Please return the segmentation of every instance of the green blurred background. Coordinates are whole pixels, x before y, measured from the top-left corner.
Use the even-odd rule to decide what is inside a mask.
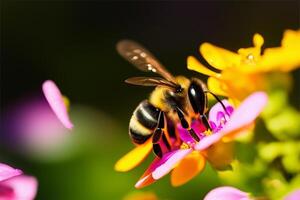
[[[155,54],[168,68],[172,73],[206,78],[186,69],[186,56],[195,55],[203,62],[198,52],[198,45],[206,41],[234,50],[252,45],[252,35],[257,32],[265,37],[265,47],[279,46],[283,31],[287,29],[298,29],[300,21],[300,2],[296,1],[239,2],[235,1],[171,2],[103,2],[91,1],[87,2],[55,1],[2,1],[1,14],[1,118],[5,118],[11,107],[23,99],[41,92],[41,83],[48,78],[54,80],[71,102],[70,114],[75,126],[74,130],[66,143],[54,151],[42,154],[16,151],[12,144],[6,145],[2,138],[1,145],[0,160],[19,168],[39,179],[39,188],[37,199],[121,199],[134,190],[134,185],[143,171],[151,161],[151,155],[143,165],[128,173],[118,173],[113,170],[114,163],[133,147],[127,135],[128,123],[132,112],[140,101],[148,97],[151,88],[143,88],[126,85],[123,80],[132,76],[144,75],[120,57],[115,50],[115,45],[120,39],[129,38],[140,42]],[[155,192],[161,199],[201,199],[212,188],[220,184],[216,173],[207,166],[206,171],[181,188],[171,188],[168,176],[157,183],[142,190]],[[300,96],[296,89],[291,95],[291,102],[299,109]],[[293,73],[295,89],[300,86],[299,70]]]

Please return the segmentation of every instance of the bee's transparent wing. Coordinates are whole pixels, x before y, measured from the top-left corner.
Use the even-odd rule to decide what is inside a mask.
[[[175,89],[179,86],[175,84],[174,83],[164,79],[160,77],[133,77],[125,80],[125,82],[130,84],[144,86],[164,86],[172,88],[173,89]]]
[[[134,65],[134,66],[143,71],[151,71],[155,73],[159,74],[166,79],[174,83],[176,82],[175,79],[158,60],[147,50],[141,45],[136,42],[129,40],[121,40],[121,41],[117,43],[117,50],[122,57],[123,57]]]

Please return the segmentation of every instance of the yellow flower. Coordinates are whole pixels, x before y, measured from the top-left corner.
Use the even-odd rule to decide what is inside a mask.
[[[231,97],[232,100],[239,102],[251,93],[260,90],[267,90],[269,86],[266,80],[266,74],[273,72],[288,72],[300,66],[300,30],[295,31],[291,30],[286,30],[283,37],[280,47],[268,48],[262,52],[261,48],[264,42],[263,36],[256,34],[253,37],[253,47],[239,49],[237,53],[215,46],[209,43],[203,43],[200,47],[200,53],[211,66],[221,72],[216,72],[209,69],[200,63],[195,57],[191,56],[188,57],[187,62],[188,69],[196,71],[209,76],[208,83],[208,88],[215,93],[221,95]]]
[[[137,146],[132,150],[129,152],[119,160],[117,162],[114,167],[116,171],[125,172],[130,170],[134,168],[142,162],[152,150],[152,140],[150,139],[148,139],[144,144]]]

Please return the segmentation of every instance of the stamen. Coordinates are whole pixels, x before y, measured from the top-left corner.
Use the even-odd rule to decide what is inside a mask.
[[[189,149],[190,148],[188,144],[184,142],[183,142],[180,147],[180,149]]]
[[[203,133],[207,136],[212,135],[213,132],[211,130],[207,130]]]

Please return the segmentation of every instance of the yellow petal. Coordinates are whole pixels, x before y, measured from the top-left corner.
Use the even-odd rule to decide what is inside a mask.
[[[209,76],[213,76],[218,77],[219,75],[219,74],[209,69],[200,63],[195,57],[191,56],[190,55],[187,59],[187,68]]]
[[[295,31],[293,30],[286,30],[284,33],[283,38],[281,43],[282,45],[282,47],[295,47],[299,48],[300,46],[300,29]]]
[[[124,172],[128,171],[132,169],[141,163],[146,157],[150,152],[152,148],[152,140],[150,139],[148,139],[145,143],[136,147],[131,151],[124,156],[119,160],[117,162],[114,167],[116,171]]]
[[[217,95],[226,96],[228,96],[228,94],[225,89],[226,85],[221,82],[221,81],[216,78],[212,77],[209,77],[207,81],[208,87],[208,89],[212,92]]]
[[[254,47],[245,48],[241,48],[238,50],[238,54],[239,54],[241,58],[241,62],[239,68],[240,71],[246,73],[255,73],[263,71],[264,69],[258,64],[261,60],[261,48],[264,42],[264,40],[262,36],[260,34],[256,33],[253,37],[253,45]]]
[[[281,47],[277,48],[269,48],[264,51],[264,55],[262,56],[263,58],[260,64],[264,70],[265,72],[270,71],[279,71],[288,72],[295,69],[300,67],[300,58],[299,54],[300,50],[300,45],[299,48],[285,48]]]
[[[209,43],[203,43],[200,47],[200,52],[205,59],[209,64],[217,69],[222,70],[228,67],[237,66],[239,65],[240,61],[240,56],[237,54],[228,50],[215,46]]]
[[[174,169],[171,173],[171,183],[173,187],[179,186],[184,184],[190,180],[203,170],[205,166],[205,159],[204,157],[200,152],[194,151],[182,160]]]
[[[206,156],[207,159],[214,168],[220,170],[225,169],[233,160],[233,143],[231,142],[227,142],[219,141],[219,142],[209,147],[206,151]]]
[[[261,47],[264,43],[264,39],[260,34],[256,33],[253,37],[253,43],[255,47],[257,47],[261,48]]]

